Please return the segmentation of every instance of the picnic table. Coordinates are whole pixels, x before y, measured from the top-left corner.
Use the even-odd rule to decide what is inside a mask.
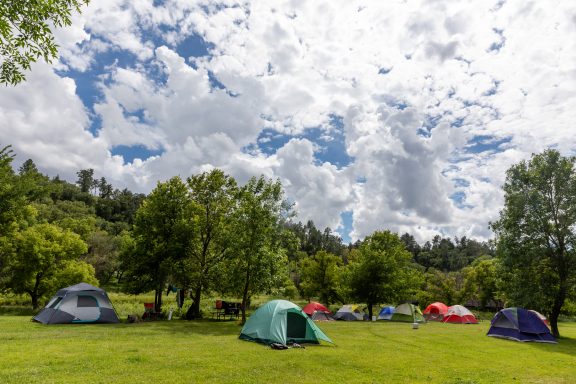
[[[241,307],[241,303],[235,302],[229,302],[221,300],[217,300],[215,304],[215,309],[212,313],[212,317],[218,319],[226,319],[227,315],[230,319],[234,318],[238,318],[240,311]]]

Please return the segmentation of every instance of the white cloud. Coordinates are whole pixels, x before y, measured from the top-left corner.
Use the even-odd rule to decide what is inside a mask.
[[[576,8],[567,2],[558,3],[477,1],[320,1],[309,2],[288,0],[201,2],[170,0],[157,7],[152,0],[104,0],[91,3],[82,15],[74,17],[74,27],[57,32],[63,58],[59,68],[88,72],[100,63],[102,53],[134,57],[128,68],[120,61],[101,72],[95,105],[83,106],[76,94],[73,80],[52,74],[46,66],[37,66],[28,83],[0,94],[0,142],[12,143],[21,156],[31,157],[47,170],[73,177],[77,169],[90,166],[130,188],[146,191],[174,174],[185,176],[218,166],[244,181],[257,174],[281,178],[288,196],[296,201],[301,220],[312,219],[320,226],[338,227],[341,211],[353,211],[353,237],[362,237],[381,227],[411,232],[423,241],[435,234],[490,237],[487,223],[497,217],[502,201],[501,187],[507,167],[551,145],[567,153],[574,153],[573,123],[576,119]],[[343,116],[346,152],[355,160],[343,169],[319,161],[318,147],[331,139],[324,136],[319,143],[294,138],[269,157],[245,146],[269,142],[273,136],[259,137],[265,127],[287,134],[301,134],[305,128],[327,127],[331,115]],[[165,150],[161,155],[128,164],[108,152],[116,145],[138,145]],[[210,57],[192,58],[178,51],[178,45],[194,34],[209,43]],[[469,143],[481,136],[502,146],[491,151],[471,153]],[[86,131],[96,117],[103,125],[96,138]],[[464,199],[460,205],[449,198],[456,192]],[[212,74],[226,89],[211,85]]]

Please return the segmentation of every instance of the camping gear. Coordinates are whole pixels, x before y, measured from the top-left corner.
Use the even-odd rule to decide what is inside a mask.
[[[358,305],[343,305],[336,313],[333,317],[337,320],[352,321],[360,321],[364,320],[364,313]]]
[[[381,309],[377,318],[379,320],[390,320],[395,310],[395,307],[391,306],[386,306]]]
[[[332,314],[332,313],[328,308],[321,304],[317,302],[310,302],[305,306],[303,307],[303,311],[310,316],[317,311]]]
[[[328,313],[321,311],[316,311],[309,317],[314,321],[333,321],[335,320],[333,316],[329,313]]]
[[[445,316],[448,311],[448,306],[441,302],[434,302],[426,307],[426,308],[423,312],[424,318],[428,321],[443,321]]]
[[[332,315],[332,312],[328,308],[321,304],[316,302],[311,302],[304,306],[303,311],[308,315],[309,315],[312,320],[317,321],[331,321],[335,320]]]
[[[535,310],[529,310],[529,311],[534,313],[548,326],[550,326],[548,319],[542,314],[539,312]]]
[[[414,305],[410,303],[403,303],[405,304],[398,305],[395,309],[394,313],[390,319],[391,321],[404,322],[417,323],[421,323],[426,322],[420,309]]]
[[[118,323],[119,319],[106,292],[102,289],[86,283],[81,283],[61,289],[52,297],[48,303],[32,320],[45,324],[84,323]]]
[[[474,314],[465,307],[461,305],[455,305],[449,307],[447,312],[444,316],[443,322],[448,323],[471,324],[477,324],[478,322]]]
[[[311,343],[318,344],[322,340],[333,343],[308,316],[302,309],[295,304],[285,300],[273,300],[259,307],[250,317],[243,327],[240,334],[240,339],[259,342],[266,344],[279,343],[285,345],[292,343]]]
[[[527,342],[528,341],[550,343],[556,343],[555,339],[546,325],[536,314],[523,308],[512,307],[500,310],[494,317],[491,322],[491,326],[487,334],[489,336],[509,339],[511,340]]]

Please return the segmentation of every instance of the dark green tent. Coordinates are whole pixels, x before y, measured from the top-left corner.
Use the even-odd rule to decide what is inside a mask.
[[[289,343],[311,343],[318,344],[322,340],[333,343],[308,316],[302,309],[295,304],[285,300],[274,300],[265,304],[256,310],[250,317],[241,330],[240,339],[259,342],[266,344],[276,343],[280,343],[285,345]]]

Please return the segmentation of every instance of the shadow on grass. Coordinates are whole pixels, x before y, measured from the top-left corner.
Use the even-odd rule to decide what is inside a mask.
[[[113,327],[146,331],[158,331],[163,333],[188,335],[193,334],[217,336],[240,335],[241,326],[235,321],[222,321],[200,320],[193,320],[189,321],[185,320],[160,320],[156,321],[133,323],[125,323],[112,325]]]
[[[572,356],[576,353],[576,339],[564,337],[557,339],[558,343],[551,343],[529,342],[520,342],[513,340],[509,340],[502,338],[498,338],[494,337],[493,339],[503,343],[521,343],[543,352],[559,353],[566,354]]]
[[[576,353],[576,339],[564,337],[557,338],[558,344],[546,343],[529,343],[536,349],[549,352],[560,353],[566,354],[572,356]]]

